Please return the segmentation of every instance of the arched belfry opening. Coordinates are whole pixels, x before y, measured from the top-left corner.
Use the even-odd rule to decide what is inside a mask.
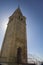
[[[22,61],[22,48],[20,47],[18,48],[17,49],[17,63],[21,63]]]

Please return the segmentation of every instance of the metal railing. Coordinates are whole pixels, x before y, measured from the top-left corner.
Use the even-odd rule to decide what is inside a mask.
[[[17,62],[17,58],[15,57],[8,57],[10,58],[6,57],[0,57],[0,64],[4,63],[7,64],[5,63],[12,65],[10,64],[14,65],[13,64],[19,64],[17,65],[22,64],[23,65],[23,64],[27,65],[25,64],[30,65],[32,65],[30,64],[37,65],[35,64],[40,62],[36,59],[34,58],[29,57],[31,58],[27,58],[28,62],[27,63],[19,62],[20,63]],[[34,59],[35,59],[35,60],[34,61]]]
[[[18,63],[17,60],[17,58],[15,57],[8,57],[10,58],[6,57],[0,57],[0,63]],[[29,62],[35,63],[35,62],[32,58],[28,58],[26,59],[31,61]],[[21,62],[20,61],[20,63],[21,63]],[[28,63],[28,62],[27,61],[27,63]]]

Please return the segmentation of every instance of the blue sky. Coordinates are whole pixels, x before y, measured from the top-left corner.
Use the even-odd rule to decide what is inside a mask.
[[[26,24],[27,36],[27,43],[28,55],[29,53],[35,56],[37,56],[41,58],[42,60],[43,58],[43,0],[0,0],[0,50],[1,48],[4,37],[7,25],[9,18],[10,14],[11,16],[13,12],[17,9],[19,3],[20,7],[20,8],[24,16],[26,16],[26,22],[27,26]]]

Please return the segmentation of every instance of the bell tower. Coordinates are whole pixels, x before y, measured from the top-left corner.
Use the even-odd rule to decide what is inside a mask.
[[[27,61],[27,44],[26,31],[26,17],[24,16],[23,15],[20,9],[21,8],[17,8],[15,12],[9,17],[9,20],[7,28],[4,39],[1,52],[1,57],[6,57],[7,60],[5,61],[9,61],[14,62],[12,61],[17,62],[20,63],[18,62],[26,63]]]

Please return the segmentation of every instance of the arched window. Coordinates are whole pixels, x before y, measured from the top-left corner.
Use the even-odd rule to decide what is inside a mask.
[[[17,50],[17,63],[21,63],[22,60],[21,57],[22,50],[20,46]]]

